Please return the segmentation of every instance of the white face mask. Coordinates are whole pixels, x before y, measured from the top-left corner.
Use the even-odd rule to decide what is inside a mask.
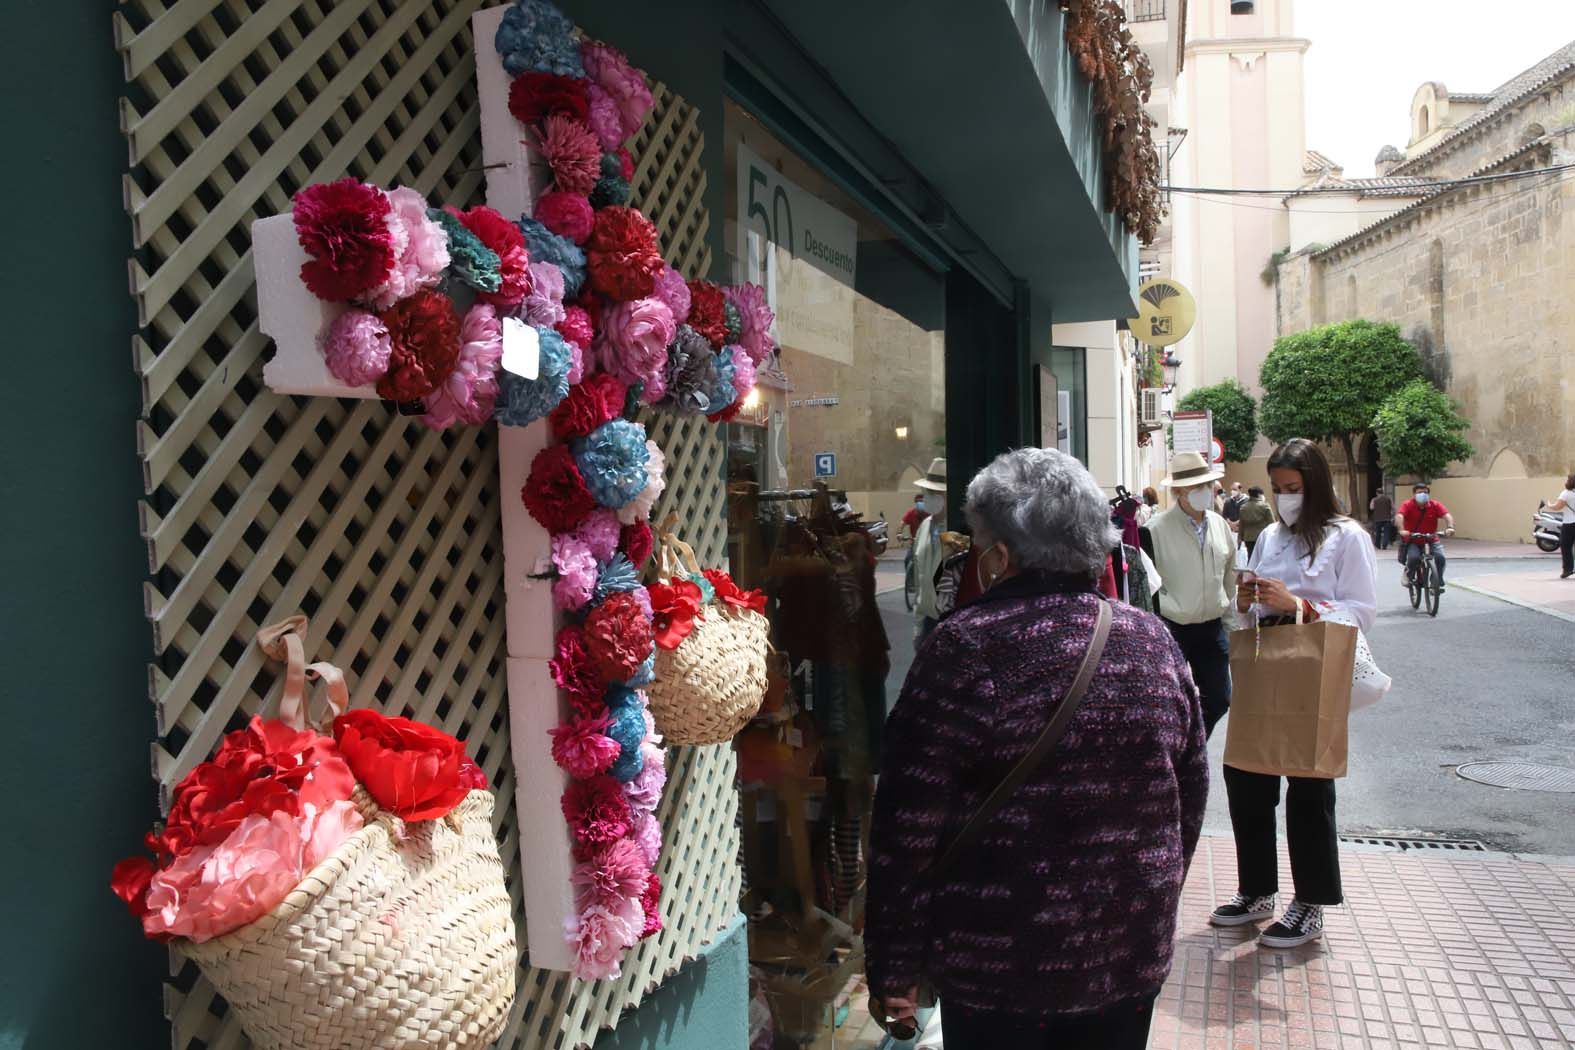
[[[1424,491],[1415,494],[1414,497],[1416,503],[1420,506],[1424,506],[1430,501],[1430,494]]]
[[[1294,526],[1299,518],[1303,506],[1304,498],[1303,494],[1280,494],[1275,497],[1276,507],[1281,520],[1288,526]]]
[[[933,519],[939,522],[945,519],[946,502],[944,498],[932,498],[926,500],[922,508]]]
[[[1203,512],[1213,507],[1213,494],[1206,486],[1188,490],[1185,496],[1188,504],[1194,511]]]

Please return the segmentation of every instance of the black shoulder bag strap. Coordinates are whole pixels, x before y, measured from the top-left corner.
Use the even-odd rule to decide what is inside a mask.
[[[989,821],[1034,772],[1059,743],[1083,700],[1099,663],[1110,632],[1112,615],[1109,602],[1101,599],[1098,604],[1095,628],[1077,675],[1048,723],[1028,753],[1019,761],[972,815],[938,860],[929,867],[925,877],[932,879],[943,873],[963,852],[974,844]]]

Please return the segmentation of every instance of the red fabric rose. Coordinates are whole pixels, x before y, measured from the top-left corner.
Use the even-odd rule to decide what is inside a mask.
[[[111,881],[112,892],[124,902],[132,916],[140,921],[148,912],[146,901],[147,890],[157,869],[151,860],[142,856],[134,856],[123,860],[116,864],[112,872]]]
[[[634,208],[623,206],[608,206],[597,211],[592,233],[586,244],[587,266],[590,285],[602,294],[619,302],[650,297],[664,264],[658,248],[656,229],[649,219]]]
[[[435,728],[401,717],[389,717],[368,709],[356,709],[336,717],[333,727],[336,741],[354,773],[379,806],[408,821],[434,820],[448,814],[474,787],[477,769],[457,739]]]
[[[571,304],[565,306],[565,318],[556,325],[556,329],[563,338],[579,347],[581,351],[589,350],[594,340],[594,328],[590,313],[582,306]]]
[[[712,282],[700,280],[687,282],[691,295],[691,307],[687,324],[711,343],[714,348],[719,349],[725,344],[727,330],[725,311],[725,299],[721,288]]]
[[[573,781],[561,799],[562,812],[574,838],[581,846],[598,846],[616,841],[628,835],[632,814],[619,782],[609,775],[600,775],[589,779]]]
[[[387,222],[392,208],[385,192],[349,177],[334,182],[304,187],[293,198],[293,219],[299,243],[311,259],[301,266],[300,276],[310,291],[319,298],[334,303],[361,297],[386,281],[395,264],[394,238]]]
[[[462,213],[448,209],[491,250],[499,256],[501,281],[499,289],[494,292],[481,291],[476,294],[479,299],[497,306],[511,307],[523,302],[532,287],[528,269],[530,261],[523,233],[517,225],[492,208],[478,205]]]
[[[632,593],[622,592],[610,596],[590,613],[584,625],[585,644],[594,665],[605,681],[625,681],[633,677],[653,650],[653,636],[651,622]]]
[[[702,593],[698,585],[688,580],[677,580],[667,583],[653,583],[647,588],[652,606],[652,630],[655,644],[669,651],[676,649],[693,630],[695,619],[701,615]]]
[[[750,610],[764,614],[766,603],[766,595],[759,590],[743,591],[728,573],[714,569],[705,569],[702,574],[714,589],[717,599],[732,607],[742,610]]]
[[[529,71],[515,78],[510,87],[508,105],[510,112],[524,125],[535,126],[551,114],[561,114],[583,122],[589,117],[589,103],[585,80],[543,72]]]
[[[605,734],[611,720],[606,716],[596,717],[578,717],[549,731],[552,741],[552,755],[558,766],[577,779],[587,779],[606,772],[618,758],[621,748],[619,743]]]
[[[621,531],[619,543],[620,547],[636,570],[640,570],[651,556],[654,546],[654,537],[648,521],[642,519],[623,527]]]
[[[388,370],[377,382],[376,389],[380,397],[400,403],[413,401],[430,393],[453,372],[461,350],[461,323],[450,298],[438,292],[423,290],[398,302],[377,316],[388,329],[392,348]]]
[[[583,245],[593,231],[595,211],[586,195],[555,190],[538,197],[533,210],[534,218],[552,232],[569,239],[578,245]]]
[[[541,450],[534,459],[522,496],[524,504],[538,523],[551,533],[567,532],[576,527],[596,508],[596,503],[569,449],[562,445],[554,445]]]
[[[620,146],[616,152],[620,162],[622,178],[626,181],[630,181],[634,178],[635,166],[630,151],[626,148]]]
[[[568,396],[550,413],[549,420],[554,436],[561,442],[587,435],[603,424],[622,415],[628,390],[623,381],[607,373],[595,373],[569,390]]]
[[[645,939],[659,932],[663,929],[660,913],[661,882],[659,876],[653,872],[649,877],[645,891],[640,901],[645,915],[645,924],[641,934],[641,940]]]
[[[556,638],[555,654],[548,665],[557,686],[568,694],[571,702],[577,711],[592,717],[598,716],[606,710],[603,702],[604,684],[587,649],[582,628],[571,623],[561,628]]]

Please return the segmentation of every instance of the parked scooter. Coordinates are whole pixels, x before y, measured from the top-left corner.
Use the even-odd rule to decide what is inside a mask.
[[[1560,544],[1560,528],[1562,519],[1560,514],[1546,510],[1547,501],[1539,501],[1539,507],[1533,518],[1532,525],[1533,539],[1539,550],[1548,553],[1558,552]]]

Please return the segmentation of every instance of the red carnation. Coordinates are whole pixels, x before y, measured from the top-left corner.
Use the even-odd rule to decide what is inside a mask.
[[[765,614],[766,596],[759,590],[745,591],[740,588],[729,574],[724,571],[715,569],[704,569],[701,573],[712,586],[718,600],[739,610],[750,610]]]
[[[622,550],[637,571],[642,568],[651,555],[654,547],[654,536],[648,521],[641,519],[622,528],[619,543]]]
[[[620,162],[622,178],[626,181],[632,181],[636,169],[630,151],[626,148],[620,146],[616,152]]]
[[[584,307],[570,303],[565,308],[565,318],[556,325],[556,329],[563,338],[577,346],[583,351],[590,349],[594,338],[594,328],[590,314]]]
[[[596,503],[569,449],[562,445],[555,445],[544,449],[535,456],[522,496],[523,502],[537,522],[551,533],[571,531],[595,509]]]
[[[442,293],[424,290],[398,302],[377,316],[388,329],[392,348],[388,370],[377,382],[376,389],[380,397],[397,402],[411,402],[431,392],[453,372],[461,350],[461,323],[451,299]]]
[[[586,195],[561,191],[553,191],[543,195],[536,201],[533,211],[534,218],[552,232],[569,239],[578,245],[583,245],[593,231],[595,212]]]
[[[693,630],[695,618],[701,616],[702,593],[698,585],[688,580],[675,580],[668,583],[653,583],[647,588],[652,608],[652,627],[655,644],[668,651],[676,649]]]
[[[628,389],[621,380],[607,373],[595,373],[570,389],[568,396],[550,413],[549,420],[554,436],[561,442],[587,435],[598,427],[622,414]]]
[[[549,731],[552,741],[551,751],[556,764],[575,778],[586,779],[605,773],[618,758],[621,748],[619,743],[605,734],[611,720],[606,716],[596,717],[578,717]]]
[[[607,774],[573,781],[561,799],[562,811],[576,842],[583,846],[605,845],[625,837],[629,833],[632,814],[619,782]]]
[[[491,250],[497,254],[500,260],[501,285],[496,292],[478,292],[478,298],[497,306],[516,306],[524,300],[531,288],[529,269],[530,260],[523,234],[519,227],[492,208],[478,205],[462,213],[454,212],[461,222]]]
[[[584,625],[585,644],[594,665],[605,681],[625,681],[633,677],[653,650],[653,636],[651,622],[632,593],[622,592],[611,596],[590,612]]]
[[[721,411],[707,415],[707,420],[712,424],[730,422],[738,416],[742,407],[742,402],[740,398],[731,403]]]
[[[589,281],[596,291],[614,300],[627,301],[650,296],[664,264],[658,246],[657,232],[651,221],[634,208],[623,206],[608,206],[596,212],[593,230],[586,246]]]
[[[649,877],[645,891],[640,901],[645,915],[645,924],[641,934],[641,940],[645,939],[663,930],[660,912],[661,880],[659,876],[653,872]]]
[[[727,330],[725,315],[725,299],[721,288],[712,282],[700,280],[687,282],[691,295],[691,309],[686,323],[698,333],[707,339],[717,350],[725,344]]]
[[[606,711],[603,701],[604,684],[586,648],[583,630],[579,626],[570,624],[563,627],[556,637],[555,654],[548,665],[557,685],[567,693],[576,710],[589,717],[594,717]]]
[[[390,717],[362,707],[338,716],[333,725],[335,739],[355,775],[379,806],[410,822],[441,818],[453,810],[477,785],[480,772],[457,739],[430,726],[401,717]]]
[[[300,190],[293,199],[293,217],[299,244],[311,258],[299,270],[303,281],[314,295],[329,302],[342,302],[365,295],[386,281],[395,263],[393,236],[387,221],[392,207],[384,191],[348,177],[331,183],[313,185]]]
[[[523,124],[534,127],[551,114],[561,114],[583,122],[588,119],[589,103],[585,82],[579,79],[543,72],[531,71],[516,77],[511,84],[508,101],[509,111]]]

